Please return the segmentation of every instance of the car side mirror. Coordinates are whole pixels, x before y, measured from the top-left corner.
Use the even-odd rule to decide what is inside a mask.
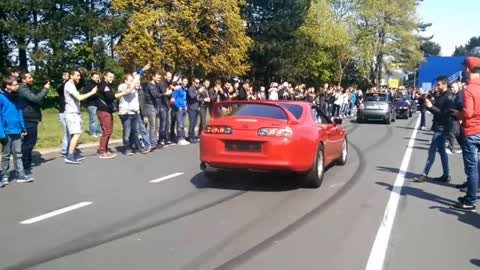
[[[333,121],[335,125],[342,125],[343,121],[341,118],[334,118]]]

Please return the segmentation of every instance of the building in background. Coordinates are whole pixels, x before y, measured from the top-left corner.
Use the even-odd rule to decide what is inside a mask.
[[[435,83],[436,78],[441,75],[444,75],[448,77],[450,82],[457,80],[464,80],[464,66],[465,56],[454,56],[450,57],[436,56],[430,56],[426,57],[424,63],[421,64],[419,68],[417,82],[416,86],[422,88],[423,91],[427,91],[431,90]]]

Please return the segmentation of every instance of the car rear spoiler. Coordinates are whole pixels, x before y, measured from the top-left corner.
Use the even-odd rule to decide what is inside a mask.
[[[291,124],[298,124],[299,122],[291,112],[282,106],[276,103],[272,102],[247,101],[240,101],[236,100],[238,101],[227,101],[219,102],[215,103],[213,109],[214,115],[211,116],[212,119],[217,118],[216,112],[220,111],[218,109],[222,107],[226,107],[237,104],[253,104],[269,106],[273,106],[279,108],[286,114],[288,123]]]

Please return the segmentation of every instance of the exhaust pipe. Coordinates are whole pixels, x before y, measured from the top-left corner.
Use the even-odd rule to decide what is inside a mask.
[[[207,164],[205,162],[201,162],[200,167],[201,170],[204,171],[207,169]]]

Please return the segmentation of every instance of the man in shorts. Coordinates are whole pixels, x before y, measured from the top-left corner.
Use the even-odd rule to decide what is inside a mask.
[[[68,164],[79,164],[85,158],[79,154],[75,153],[75,150],[79,139],[82,132],[82,121],[80,111],[80,102],[94,95],[97,91],[97,87],[95,87],[87,93],[83,94],[80,94],[77,89],[76,86],[79,82],[81,78],[79,70],[71,70],[69,73],[69,80],[65,84],[64,88],[65,104],[65,119],[68,132],[70,135],[68,151],[65,161]]]

